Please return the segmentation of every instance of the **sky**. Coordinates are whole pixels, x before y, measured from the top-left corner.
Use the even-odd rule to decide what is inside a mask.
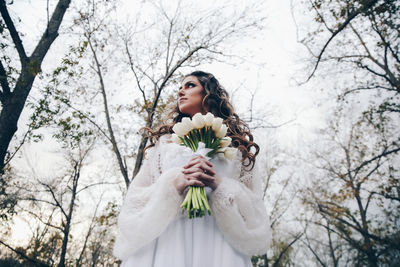
[[[305,48],[296,41],[296,30],[291,11],[291,1],[266,0],[263,12],[267,17],[266,29],[258,34],[257,40],[249,41],[239,44],[244,50],[248,49],[257,54],[257,58],[251,60],[254,64],[250,62],[241,66],[230,66],[225,64],[215,63],[202,68],[215,74],[227,89],[234,87],[239,83],[243,83],[246,88],[257,88],[257,99],[263,104],[267,103],[278,108],[283,121],[289,120],[295,117],[298,123],[307,127],[313,127],[312,122],[319,119],[319,112],[315,110],[319,97],[316,88],[311,88],[312,84],[299,86],[294,79],[300,73],[305,71],[303,58],[305,54]],[[18,0],[9,8],[14,13],[21,17],[22,21],[20,27],[25,34],[24,43],[28,51],[32,51],[33,46],[39,37],[46,19],[46,0]],[[121,10],[132,10],[136,8],[135,1],[127,1]],[[50,56],[45,59],[43,66],[55,60]],[[273,124],[280,124],[280,118],[273,118]],[[56,1],[49,1],[51,10]],[[215,1],[201,1],[206,5]],[[264,67],[258,65],[263,63]]]
[[[261,110],[266,109],[271,111],[271,117],[267,120],[274,126],[288,121],[292,122],[275,130],[278,142],[290,146],[300,144],[299,140],[305,138],[323,124],[324,116],[320,105],[323,98],[319,93],[318,84],[312,83],[300,86],[293,79],[298,73],[305,70],[302,60],[305,50],[296,40],[296,28],[291,14],[290,1],[268,0],[263,11],[267,16],[267,26],[259,35],[257,39],[241,45],[243,49],[250,49],[257,52],[257,58],[240,66],[231,66],[220,63],[214,63],[210,65],[206,65],[201,69],[214,73],[226,89],[233,88],[238,84],[243,83],[247,89],[257,88],[256,107]],[[18,15],[21,19],[20,28],[25,34],[23,41],[29,52],[40,36],[38,33],[43,32],[43,23],[46,19],[46,0],[19,0],[9,7],[10,13]],[[54,142],[50,141],[45,148],[42,144],[27,144],[22,151],[19,158],[15,159],[15,164],[26,165],[27,159],[32,159],[30,164],[36,166],[40,172],[47,173],[51,168],[58,169],[57,164],[49,164],[49,160],[42,160],[48,157],[54,158]],[[13,240],[24,240],[28,230],[24,224],[17,219]],[[240,109],[242,101],[248,101],[244,95],[234,95],[234,106]],[[47,56],[43,64],[44,68],[55,59]],[[20,122],[21,125],[26,121],[28,114],[24,113]],[[260,130],[260,136],[264,139],[263,130]],[[55,0],[49,3],[54,6]],[[133,8],[128,5],[126,10]],[[246,109],[240,111],[245,113]],[[260,67],[261,63],[265,67]]]

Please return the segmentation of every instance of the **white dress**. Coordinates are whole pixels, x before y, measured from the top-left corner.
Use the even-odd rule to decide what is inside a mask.
[[[207,215],[201,218],[189,219],[180,207],[184,197],[179,195],[173,185],[173,180],[180,172],[182,167],[193,157],[193,153],[188,149],[169,142],[167,137],[163,136],[155,148],[150,149],[142,166],[140,172],[129,187],[118,221],[120,231],[114,249],[114,254],[122,260],[122,267],[242,267],[251,267],[251,255],[260,255],[265,253],[270,241],[270,234],[268,218],[259,193],[255,194],[253,180],[248,187],[228,177],[239,177],[241,161],[229,161],[217,157],[211,160],[217,173],[221,178],[221,183],[215,191],[206,188],[212,212],[211,216]],[[246,179],[243,184],[250,182]]]
[[[224,238],[218,228],[213,217],[207,215],[201,218],[189,219],[185,215],[169,225],[163,234],[149,244],[137,251],[125,261],[123,261],[121,267],[147,267],[225,267],[252,267],[250,256],[244,255],[233,248]]]

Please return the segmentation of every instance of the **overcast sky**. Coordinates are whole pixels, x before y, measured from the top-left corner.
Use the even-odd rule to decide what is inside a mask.
[[[238,84],[243,83],[246,88],[252,89],[257,88],[256,107],[270,109],[274,112],[268,120],[273,124],[279,124],[294,119],[295,121],[278,129],[279,133],[277,137],[279,142],[295,146],[299,140],[304,138],[322,123],[324,113],[320,105],[323,98],[319,93],[319,88],[314,82],[301,87],[293,80],[293,76],[298,76],[299,72],[304,71],[304,66],[301,61],[305,51],[303,47],[296,41],[296,28],[291,14],[290,1],[267,0],[264,11],[268,18],[266,28],[256,40],[246,43],[240,44],[245,49],[247,48],[257,52],[258,56],[250,62],[240,66],[233,66],[217,63],[207,66],[203,66],[201,69],[215,74],[227,89],[233,88]],[[17,0],[9,7],[10,13],[19,15],[21,22],[18,26],[21,31],[25,33],[23,41],[27,51],[31,51],[43,31],[46,19],[46,0]],[[46,148],[41,144],[26,144],[20,158],[15,160],[15,164],[26,165],[27,158],[31,158],[31,164],[48,172],[49,165],[47,161],[44,161],[42,151],[53,152],[52,143]],[[246,96],[240,95],[234,95],[234,104],[240,110],[241,101],[247,101]],[[14,238],[23,239],[27,232],[18,230]],[[48,56],[43,64],[44,68],[55,59]],[[26,123],[27,114],[23,114],[20,124]],[[56,1],[49,1],[53,6]],[[55,164],[52,168],[58,168]]]
[[[275,105],[281,116],[271,118],[271,122],[276,124],[297,117],[297,123],[309,127],[313,127],[313,122],[318,120],[319,112],[315,110],[317,104],[321,101],[318,95],[318,88],[311,89],[311,83],[301,87],[294,81],[293,77],[304,71],[304,67],[301,63],[305,50],[296,40],[296,28],[291,14],[290,1],[267,0],[264,11],[267,17],[267,26],[265,30],[260,32],[257,40],[240,44],[245,49],[256,51],[258,57],[250,60],[256,64],[250,63],[239,66],[229,66],[225,64],[214,63],[210,66],[203,66],[204,70],[214,73],[228,90],[238,84],[242,83],[249,89],[257,88],[257,105]],[[27,51],[32,51],[32,46],[37,42],[30,42],[38,39],[44,27],[46,19],[46,0],[17,0],[8,8],[21,18],[20,29],[26,34],[23,38]],[[127,1],[121,10],[131,10],[135,8],[133,1]],[[49,56],[45,58],[44,67],[49,62],[55,61]],[[246,97],[242,96],[234,100],[237,104],[240,99]],[[50,6],[54,5],[57,1],[50,1]],[[262,68],[258,64],[265,64]],[[211,5],[215,1],[209,1]]]

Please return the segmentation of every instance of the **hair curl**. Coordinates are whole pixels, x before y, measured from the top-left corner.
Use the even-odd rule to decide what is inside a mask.
[[[239,150],[242,154],[242,162],[243,166],[247,167],[251,170],[254,166],[256,157],[259,152],[259,146],[252,140],[254,139],[247,124],[234,112],[233,107],[230,103],[228,92],[221,86],[216,78],[212,74],[201,71],[195,71],[185,76],[185,77],[194,76],[198,79],[205,91],[205,95],[202,102],[202,106],[206,112],[210,112],[217,117],[221,117],[228,128],[227,134],[232,140],[231,144]],[[180,112],[177,104],[173,111],[168,116],[167,121],[172,119],[172,123],[166,123],[160,126],[157,130],[153,130],[147,127],[141,129],[145,130],[150,143],[145,149],[146,150],[154,145],[162,135],[173,133],[172,127],[177,123],[181,121],[183,117],[188,117],[188,115]]]

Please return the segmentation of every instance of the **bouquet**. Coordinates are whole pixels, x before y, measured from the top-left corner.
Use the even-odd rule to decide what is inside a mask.
[[[174,125],[172,137],[173,142],[190,148],[192,151],[209,159],[216,155],[218,153],[223,153],[224,157],[230,160],[235,158],[237,153],[237,148],[227,147],[231,142],[231,138],[226,136],[227,130],[227,126],[223,124],[222,118],[214,117],[214,115],[210,113],[203,115],[200,113],[196,113],[192,118],[184,117],[181,122]],[[207,209],[208,214],[211,215],[211,211],[205,191],[203,187],[190,186],[181,207],[187,210],[189,219],[205,216],[205,212]]]

